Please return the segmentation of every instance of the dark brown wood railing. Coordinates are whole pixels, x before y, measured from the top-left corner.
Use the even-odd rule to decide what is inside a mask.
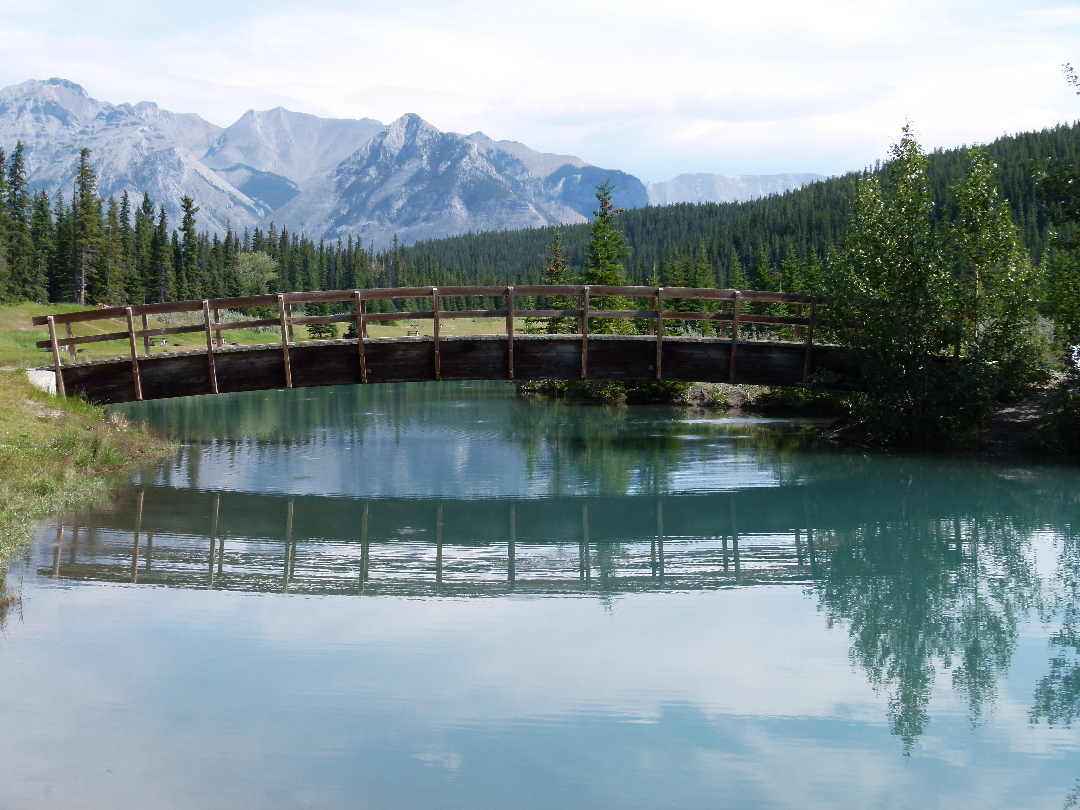
[[[120,340],[128,342],[136,399],[143,399],[139,367],[139,342],[145,356],[152,354],[152,339],[172,335],[204,332],[206,353],[212,392],[218,393],[215,353],[222,331],[275,326],[281,337],[264,345],[282,349],[286,386],[292,387],[290,348],[297,345],[293,327],[297,325],[356,323],[361,382],[368,382],[366,355],[368,323],[410,320],[433,320],[435,379],[440,379],[440,321],[458,318],[503,318],[508,348],[508,378],[514,379],[515,322],[519,319],[565,318],[577,321],[576,334],[581,340],[581,378],[587,378],[590,325],[600,319],[648,321],[648,334],[639,337],[656,341],[655,377],[662,380],[662,351],[666,321],[715,323],[719,339],[731,342],[729,376],[733,380],[738,344],[749,339],[740,333],[740,326],[751,324],[790,328],[793,339],[779,338],[780,342],[805,344],[804,380],[808,373],[814,337],[814,301],[800,294],[725,289],[582,285],[561,286],[466,286],[394,288],[287,293],[103,308],[34,318],[33,324],[48,327],[50,339],[37,342],[39,348],[51,349],[58,393],[65,394],[60,350],[66,349],[75,362],[77,345]],[[430,301],[430,311],[368,312],[368,301],[423,299]],[[446,310],[441,306],[444,298],[494,298],[503,300],[502,309]],[[75,337],[72,324],[124,319],[126,331]],[[577,298],[576,309],[518,309],[516,298]],[[201,324],[150,328],[149,316],[201,312]],[[278,317],[226,322],[220,321],[220,311],[275,307]],[[352,304],[347,312],[334,315],[293,316],[293,307],[310,304]],[[645,309],[606,310],[594,308],[591,302],[600,299],[647,299]],[[784,304],[795,310],[792,315],[766,315],[745,311],[745,304]],[[669,308],[670,300],[712,301],[716,311],[682,311]],[[63,325],[67,333],[59,337],[56,327]]]

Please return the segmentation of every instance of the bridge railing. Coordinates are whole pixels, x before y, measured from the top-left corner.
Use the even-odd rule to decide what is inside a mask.
[[[468,318],[497,318],[504,321],[509,353],[509,377],[513,379],[513,344],[519,319],[568,319],[576,323],[575,335],[582,339],[581,377],[586,378],[590,332],[606,321],[636,322],[646,329],[633,333],[656,341],[656,379],[662,379],[662,347],[668,322],[712,324],[718,338],[731,342],[730,373],[733,379],[738,344],[762,336],[739,331],[749,325],[773,330],[765,339],[806,345],[805,370],[809,368],[814,329],[814,301],[802,294],[705,288],[583,285],[525,285],[521,286],[457,286],[363,289],[286,293],[101,308],[33,318],[33,324],[48,327],[49,339],[37,342],[37,347],[51,350],[58,392],[64,394],[61,352],[67,349],[70,361],[77,361],[77,345],[125,340],[132,365],[137,399],[142,399],[139,373],[140,341],[144,358],[152,354],[154,339],[172,335],[204,333],[206,345],[195,350],[207,355],[213,392],[218,392],[214,355],[225,331],[271,327],[280,337],[261,345],[280,345],[283,352],[287,387],[293,387],[289,349],[298,344],[293,327],[343,323],[355,324],[362,380],[367,383],[365,345],[369,340],[367,324],[400,321],[432,320],[436,379],[440,379],[440,323],[445,320]],[[501,301],[502,308],[458,310],[443,308],[446,298],[489,298]],[[414,311],[369,312],[369,301],[422,300],[426,309]],[[121,320],[122,330],[75,336],[72,325]],[[198,324],[151,326],[149,318],[196,312]],[[222,311],[263,310],[274,309],[277,317],[222,321]],[[348,311],[325,315],[294,315],[293,308],[314,304],[335,304]],[[517,298],[552,302],[576,300],[576,308],[518,308]],[[605,309],[593,305],[598,299],[602,304],[632,305],[634,299],[647,301],[645,308]],[[672,302],[679,301],[701,302],[694,310]],[[772,314],[753,310],[771,306]]]

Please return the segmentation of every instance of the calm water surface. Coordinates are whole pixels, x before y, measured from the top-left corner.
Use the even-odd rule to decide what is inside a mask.
[[[1080,796],[1080,478],[1078,470],[843,452],[815,445],[810,424],[714,418],[667,408],[611,409],[519,400],[510,386],[441,384],[228,395],[130,406],[125,413],[160,425],[185,442],[176,459],[142,474],[109,506],[51,521],[6,574],[9,605],[0,619],[0,807],[7,808],[913,808],[1069,808]]]

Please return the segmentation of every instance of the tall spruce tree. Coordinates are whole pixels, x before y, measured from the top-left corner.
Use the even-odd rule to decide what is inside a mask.
[[[586,283],[592,285],[620,286],[626,284],[625,270],[622,263],[629,255],[626,238],[618,228],[615,218],[623,209],[616,209],[612,202],[613,187],[610,181],[606,181],[597,188],[596,196],[598,207],[589,226],[591,237],[586,247],[585,267]],[[599,333],[622,333],[628,331],[628,323],[620,319],[590,319],[590,330]],[[590,306],[597,309],[612,310],[624,309],[627,305],[623,298],[608,296],[599,296]]]
[[[545,259],[542,275],[542,281],[545,285],[554,286],[564,286],[570,284],[570,269],[569,262],[564,254],[561,231],[556,229],[548,255]],[[577,326],[572,318],[555,317],[545,319],[544,330],[547,334],[562,334],[573,333],[577,331]],[[572,297],[562,296],[553,296],[549,302],[551,309],[571,309],[575,305]]]
[[[16,298],[34,299],[39,295],[35,279],[33,248],[30,230],[30,222],[32,206],[26,176],[23,143],[19,140],[10,156],[7,173],[8,213],[9,217],[8,254],[11,278],[10,296]]]
[[[75,250],[75,302],[79,304],[87,303],[88,286],[92,281],[99,254],[102,228],[101,202],[97,195],[97,180],[95,171],[90,158],[91,152],[90,148],[82,148],[80,152],[79,166],[75,183],[75,197],[73,201],[73,219]]]
[[[49,300],[49,274],[55,260],[55,232],[47,194],[42,191],[33,196],[30,225],[30,231],[33,250],[32,271],[26,293],[28,299],[41,303]]]
[[[196,229],[196,214],[199,210],[190,196],[184,195],[181,201],[182,217],[180,232],[181,243],[177,271],[177,295],[183,299],[193,299],[202,297],[202,282],[199,261],[199,236]]]

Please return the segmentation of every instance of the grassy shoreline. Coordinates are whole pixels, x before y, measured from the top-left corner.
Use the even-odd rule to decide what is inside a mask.
[[[66,399],[42,392],[30,384],[24,371],[0,372],[0,545],[0,560],[29,541],[38,521],[50,514],[105,498],[111,489],[138,467],[174,453],[177,445],[139,425],[130,424],[116,414],[108,416],[103,409],[75,398]]]

